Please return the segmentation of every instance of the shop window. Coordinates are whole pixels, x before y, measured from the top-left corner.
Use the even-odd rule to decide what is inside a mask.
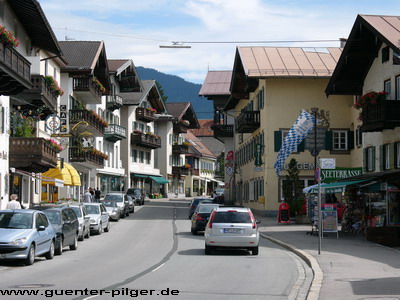
[[[390,100],[392,99],[391,96],[391,81],[390,79],[385,81],[384,82],[384,91],[386,94],[386,100]]]

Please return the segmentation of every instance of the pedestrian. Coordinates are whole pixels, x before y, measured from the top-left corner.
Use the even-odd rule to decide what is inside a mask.
[[[101,192],[101,190],[97,187],[95,191],[94,190],[95,197],[94,195],[95,202],[100,202]]]
[[[10,210],[18,209],[22,209],[21,206],[20,202],[18,200],[17,202],[18,196],[16,194],[12,194],[10,197],[10,201],[7,204],[6,209],[12,209]]]
[[[87,190],[86,191],[83,197],[83,202],[92,202],[92,196],[89,190],[89,189]]]

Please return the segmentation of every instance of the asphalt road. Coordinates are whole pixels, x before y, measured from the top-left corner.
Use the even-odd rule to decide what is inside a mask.
[[[33,266],[16,265],[15,263],[0,263],[0,293],[5,290],[32,291],[38,292],[38,296],[30,295],[32,299],[47,299],[51,296],[55,299],[126,299],[130,298],[149,299],[296,299],[305,298],[311,275],[311,270],[298,257],[266,240],[261,238],[259,256],[253,256],[245,250],[225,251],[217,251],[212,255],[204,256],[204,238],[202,234],[194,236],[190,233],[190,222],[187,217],[188,211],[188,202],[160,200],[152,200],[144,206],[136,207],[136,212],[128,217],[112,224],[110,232],[80,242],[76,251],[65,250],[61,256],[56,256],[52,261],[47,261],[43,258],[37,258]],[[0,296],[3,299],[27,299],[27,294],[23,296]]]

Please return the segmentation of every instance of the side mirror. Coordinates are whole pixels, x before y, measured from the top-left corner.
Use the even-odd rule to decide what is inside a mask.
[[[100,214],[104,215],[107,215],[107,212],[103,212]]]
[[[41,232],[39,231],[45,231],[46,227],[45,229],[45,226],[41,225],[42,226],[37,227],[37,231]]]
[[[91,216],[88,215],[84,216],[84,219],[90,219],[90,217]]]

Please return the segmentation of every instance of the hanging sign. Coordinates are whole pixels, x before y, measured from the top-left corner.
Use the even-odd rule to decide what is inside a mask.
[[[263,145],[261,144],[256,144],[255,147],[255,165],[256,167],[260,167],[263,164],[262,159],[262,149]]]

